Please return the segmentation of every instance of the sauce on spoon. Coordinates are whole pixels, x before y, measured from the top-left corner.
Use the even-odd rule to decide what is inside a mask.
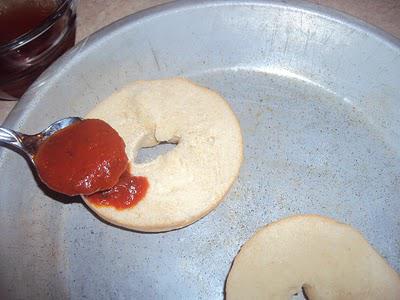
[[[123,172],[127,169],[128,163],[128,159],[125,150],[125,143],[115,130],[104,121],[96,119],[87,119],[75,123],[57,132],[42,143],[33,158],[39,175],[42,181],[52,189],[56,191],[70,196],[81,195],[89,195],[96,192],[109,189],[116,185]]]

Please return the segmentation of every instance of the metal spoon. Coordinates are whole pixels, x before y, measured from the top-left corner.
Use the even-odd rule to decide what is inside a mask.
[[[57,121],[53,123],[48,127],[39,133],[33,135],[29,135],[25,134],[6,128],[0,127],[0,146],[4,144],[21,151],[32,163],[34,166],[35,164],[33,158],[37,151],[40,144],[46,139],[52,135],[56,132],[74,123],[83,120],[79,117],[69,117]]]

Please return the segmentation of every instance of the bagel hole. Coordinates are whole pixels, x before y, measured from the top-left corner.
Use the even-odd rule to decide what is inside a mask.
[[[138,164],[151,162],[153,160],[157,158],[158,156],[163,155],[170,151],[172,151],[177,145],[177,143],[164,142],[160,142],[160,143],[152,147],[140,148],[134,161]]]

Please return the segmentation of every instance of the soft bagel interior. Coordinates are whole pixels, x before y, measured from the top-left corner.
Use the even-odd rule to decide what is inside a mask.
[[[305,215],[286,218],[271,224],[261,229],[249,240],[242,247],[235,259],[227,279],[226,288],[227,299],[289,299],[303,287],[309,299],[400,299],[400,277],[387,263],[368,243],[359,232],[349,226],[324,217],[312,215]]]
[[[243,158],[242,136],[238,120],[227,102],[217,93],[181,78],[146,81],[136,81],[124,87],[99,104],[88,113],[87,118],[97,118],[106,121],[119,133],[126,143],[126,151],[131,164],[132,173],[137,176],[146,176],[149,182],[149,188],[145,197],[135,207],[119,211],[111,207],[101,207],[93,205],[84,198],[88,206],[104,219],[116,225],[136,230],[154,232],[171,230],[191,224],[215,208],[223,198],[238,175]],[[140,148],[154,146],[162,142],[177,143],[175,148],[147,163],[137,164],[135,158]]]

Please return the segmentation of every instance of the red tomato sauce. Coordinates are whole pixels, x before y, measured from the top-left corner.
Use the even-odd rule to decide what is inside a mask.
[[[47,186],[56,191],[70,196],[81,195],[89,195],[102,190],[107,190],[113,187],[117,183],[123,172],[127,169],[128,163],[128,159],[125,150],[125,144],[123,140],[113,128],[104,121],[96,119],[88,119],[75,123],[59,131],[44,141],[39,147],[37,153],[34,157],[34,161],[41,179]]]
[[[149,185],[147,178],[145,177],[134,176],[130,174],[129,170],[126,170],[121,176],[117,184],[110,189],[105,191],[98,192],[94,194],[87,196],[87,199],[93,204],[97,206],[109,206],[113,207],[118,210],[121,210],[135,206],[139,201],[143,199],[148,189]]]

